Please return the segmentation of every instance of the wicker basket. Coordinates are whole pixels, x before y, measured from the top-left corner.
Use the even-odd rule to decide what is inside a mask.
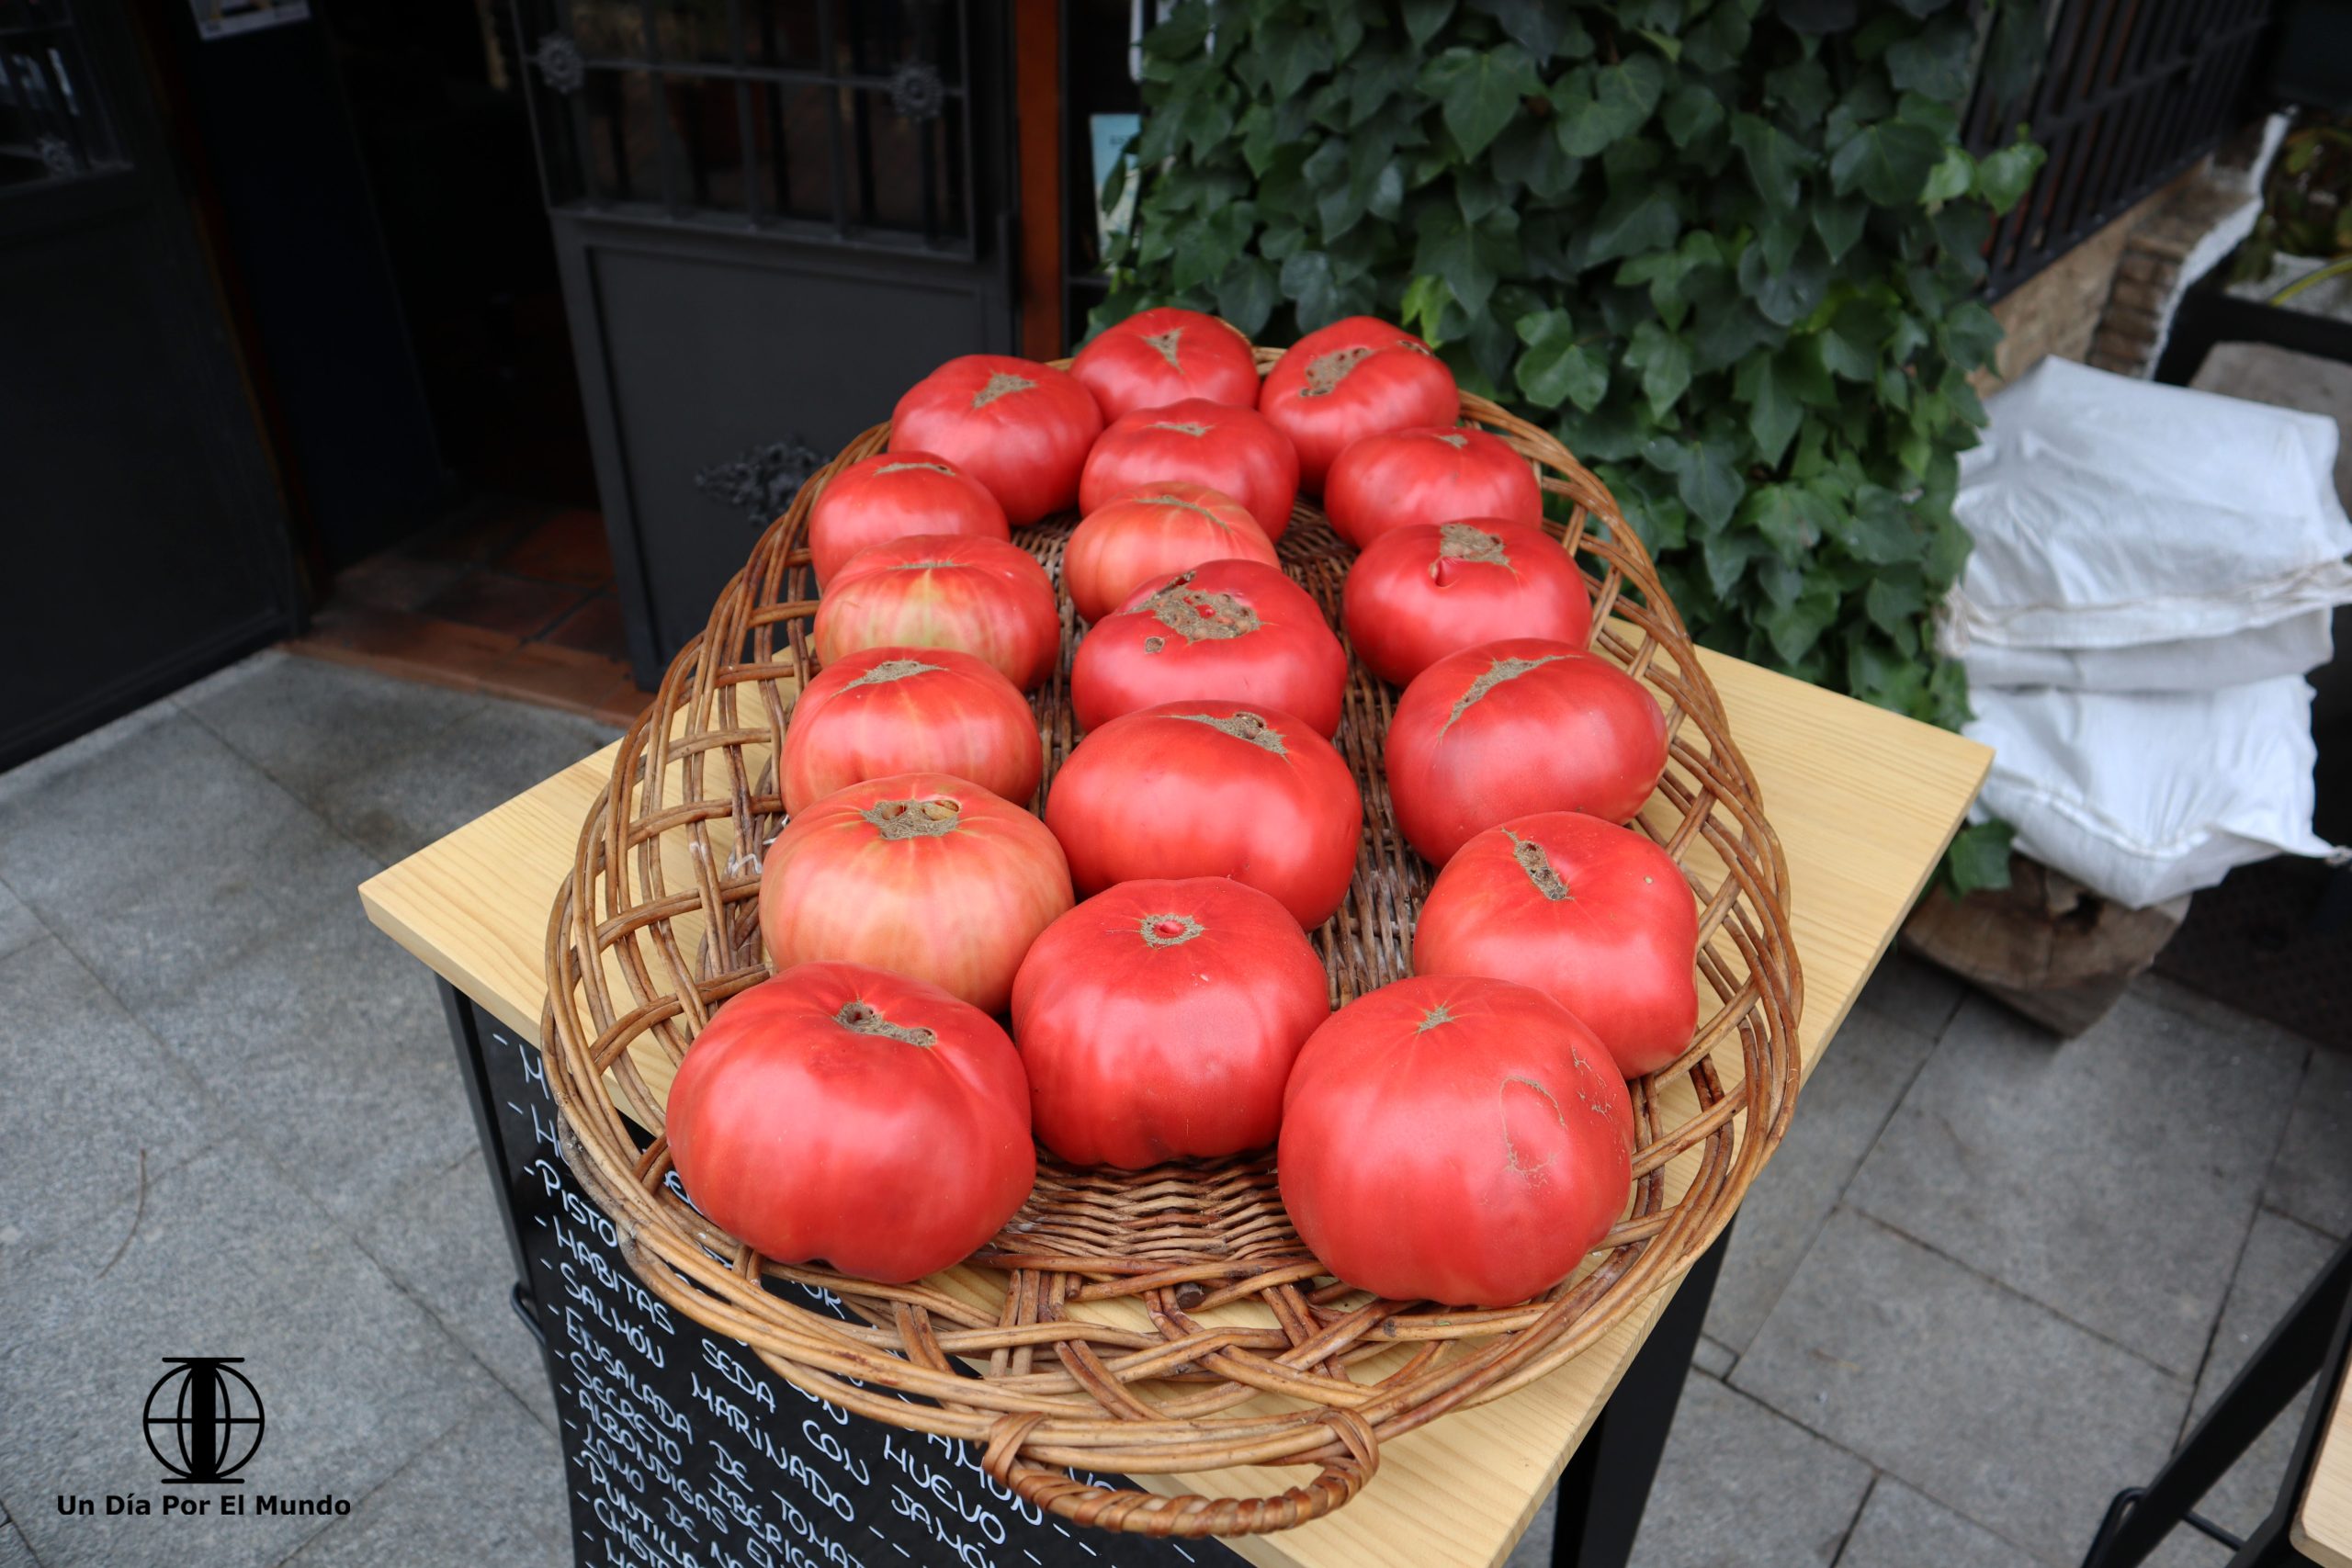
[[[1701,908],[1702,1021],[1686,1055],[1634,1090],[1640,1145],[1630,1213],[1567,1282],[1515,1309],[1464,1312],[1366,1297],[1335,1282],[1300,1246],[1278,1199],[1270,1154],[1135,1172],[1069,1168],[1043,1156],[1033,1197],[988,1252],[918,1285],[888,1286],[766,1261],[707,1223],[681,1200],[659,1132],[669,1079],[692,1036],[725,999],[766,977],[757,927],[757,853],[781,821],[772,767],[799,682],[816,669],[807,637],[815,604],[802,535],[809,503],[837,468],[883,447],[887,425],[857,437],[769,529],[621,746],[613,782],[590,814],[549,927],[548,1076],[571,1168],[616,1222],[622,1250],[650,1290],[706,1328],[741,1340],[800,1389],[876,1420],[978,1444],[986,1471],[1030,1502],[1074,1522],[1156,1535],[1237,1535],[1288,1529],[1340,1506],[1373,1477],[1383,1444],[1449,1411],[1505,1395],[1581,1353],[1657,1289],[1679,1278],[1716,1236],[1787,1124],[1798,1084],[1801,981],[1787,919],[1787,867],[1719,702],[1645,554],[1604,488],[1550,435],[1472,396],[1464,412],[1534,460],[1595,599],[1594,647],[1649,685],[1669,710],[1673,739],[1668,773],[1639,823],[1681,863]],[[1366,830],[1349,901],[1316,935],[1336,1005],[1408,974],[1413,918],[1430,874],[1394,829],[1379,758],[1395,694],[1352,663],[1340,746],[1366,795]],[[1089,1483],[1070,1471],[1159,1477],[1238,1465],[1308,1466],[1313,1473],[1250,1498],[1170,1495]],[[1279,547],[1285,565],[1336,620],[1348,549],[1305,503]],[[1063,667],[1035,698],[1051,771],[1077,740],[1065,691],[1074,632],[1066,602]],[[1017,536],[1053,569],[1069,522],[1058,518]],[[793,1284],[832,1292],[845,1317],[818,1308]]]

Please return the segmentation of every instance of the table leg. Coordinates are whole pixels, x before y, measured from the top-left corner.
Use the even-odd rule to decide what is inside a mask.
[[[2344,1372],[2347,1337],[2352,1337],[2352,1241],[2341,1247],[2149,1485],[2120,1493],[2111,1504],[2084,1562],[2084,1568],[2136,1568],[2174,1528],[2186,1521],[2236,1550],[2230,1568],[2262,1568],[2300,1561],[2288,1542],[2287,1525],[2299,1503],[2313,1447]],[[2320,1380],[2295,1453],[2268,1519],[2243,1543],[2189,1511],[2317,1372]]]
[[[1629,1558],[1731,1235],[1729,1225],[1690,1270],[1565,1471],[1560,1483],[1552,1561],[1555,1568],[1620,1568]]]

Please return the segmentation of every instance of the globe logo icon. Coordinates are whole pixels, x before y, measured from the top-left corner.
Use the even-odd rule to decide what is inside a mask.
[[[264,1414],[254,1385],[233,1368],[243,1358],[164,1358],[173,1368],[152,1389],[145,1404],[144,1433],[149,1449],[170,1473],[164,1483],[243,1484],[231,1478],[254,1457],[264,1433]]]

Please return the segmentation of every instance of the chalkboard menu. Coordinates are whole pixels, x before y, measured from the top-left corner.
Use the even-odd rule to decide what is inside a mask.
[[[545,1340],[561,1427],[577,1563],[588,1568],[876,1568],[908,1562],[959,1568],[1230,1564],[1238,1560],[1216,1541],[1169,1542],[1069,1526],[1018,1498],[980,1469],[975,1450],[951,1439],[893,1428],[852,1415],[775,1377],[742,1345],[709,1335],[647,1292],[619,1255],[613,1227],[564,1167],[555,1136],[555,1117],[537,1050],[467,1001],[478,1084],[492,1111],[503,1187],[530,1302]],[[849,1318],[829,1292],[802,1291],[800,1304]]]

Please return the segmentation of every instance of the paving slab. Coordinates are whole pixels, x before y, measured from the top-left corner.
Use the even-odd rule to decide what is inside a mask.
[[[2284,1127],[2309,1047],[2285,1032],[2215,1007],[2165,982],[2144,979],[2094,1030],[2064,1043],[1981,997],[1963,1005],[1848,1191],[1852,1205],[2187,1378],[2194,1378]]]
[[[2311,1055],[2286,1132],[2265,1189],[2266,1202],[2337,1239],[2352,1234],[2352,1055],[2328,1047],[2315,1047]]]
[[[278,1562],[321,1526],[311,1517],[62,1517],[51,1501],[56,1494],[161,1495],[163,1472],[141,1438],[141,1412],[168,1356],[235,1355],[264,1404],[267,1425],[240,1495],[363,1498],[477,1409],[499,1385],[265,1158],[247,1149],[214,1149],[152,1184],[136,1235],[110,1271],[99,1271],[97,1243],[65,1238],[10,1260],[11,1318],[23,1331],[0,1361],[0,1479],[28,1546],[48,1568],[256,1568]],[[94,1231],[110,1239],[130,1221],[126,1204]]]
[[[483,709],[485,700],[461,692],[391,677],[353,667],[266,650],[178,693],[175,700],[182,709],[304,802],[315,804],[328,786],[359,773],[392,765],[418,750],[430,750],[442,731]]]
[[[386,1482],[346,1518],[337,1519],[288,1559],[287,1568],[566,1568],[573,1562],[562,1455],[552,1434],[512,1399],[502,1393],[490,1398],[466,1423]]]
[[[2173,1441],[2191,1385],[2028,1299],[1847,1208],[1832,1217],[1733,1374],[1732,1385],[2051,1563],[2075,1562],[2109,1496],[2120,1486],[2151,1473]]]
[[[97,978],[51,937],[0,959],[0,1191],[11,1196],[0,1221],[0,1346],[14,1341],[14,1264],[24,1250],[73,1233],[108,1249],[121,1232],[96,1223],[138,1193],[142,1161],[150,1183],[236,1131],[199,1083],[104,989]]]
[[[13,953],[50,934],[38,917],[12,890],[0,883],[0,957]]]
[[[1747,1348],[1935,1045],[1931,1037],[1880,1013],[1858,1009],[1839,1029],[1820,1068],[1801,1092],[1788,1134],[1742,1202],[1706,1321],[1707,1334],[1736,1354]]]
[[[385,765],[353,775],[319,792],[320,808],[331,823],[387,863],[406,857],[616,739],[618,731],[588,720],[517,703],[484,698],[479,711],[437,734],[431,743]]]
[[[2031,1555],[1894,1478],[1883,1476],[1874,1484],[1836,1568],[2030,1568]]]
[[[1719,1379],[1727,1378],[1736,1361],[1736,1353],[1721,1342],[1703,1333],[1696,1343],[1693,1352],[1693,1365],[1707,1375]]]
[[[1856,1004],[1933,1039],[1939,1036],[1973,990],[1955,975],[1898,947],[1891,947],[1867,981]]]
[[[14,1524],[0,1525],[0,1568],[40,1568]]]

